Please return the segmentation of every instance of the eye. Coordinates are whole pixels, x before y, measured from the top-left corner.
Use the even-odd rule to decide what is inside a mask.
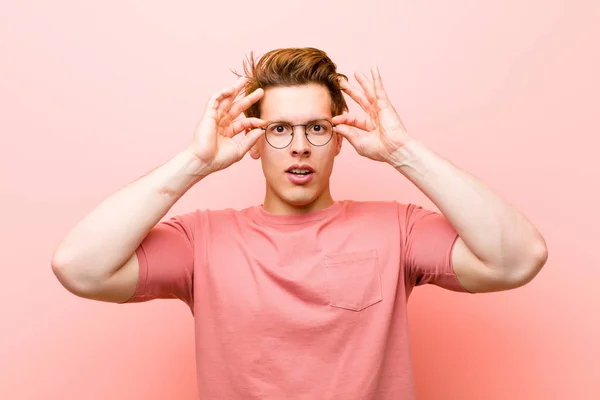
[[[288,134],[292,131],[290,126],[286,124],[275,123],[268,126],[267,131],[268,133],[273,134],[279,135]]]
[[[332,129],[330,124],[329,123],[324,121],[319,121],[321,122],[316,122],[310,125],[308,130],[310,133],[323,135],[321,134],[326,134],[330,133],[331,129]]]

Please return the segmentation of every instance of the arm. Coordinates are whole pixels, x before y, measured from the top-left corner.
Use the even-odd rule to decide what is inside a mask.
[[[547,260],[547,249],[544,239],[535,227],[513,207],[471,176],[435,154],[409,135],[385,92],[379,70],[375,65],[372,69],[373,83],[362,73],[354,74],[363,90],[355,87],[345,80],[340,81],[341,89],[360,105],[366,113],[367,117],[359,117],[349,114],[333,117],[332,122],[336,125],[335,130],[343,136],[356,148],[358,153],[374,160],[389,163],[418,187],[440,210],[459,235],[452,251],[452,263],[458,279],[465,288],[472,292],[486,292],[504,290],[521,286],[533,279]]]
[[[544,239],[540,233],[520,212],[473,177],[425,147],[422,143],[413,139],[406,142],[392,159],[391,164],[419,188],[437,206],[459,235],[452,252],[452,263],[458,279],[465,288],[472,292],[486,292],[504,290],[521,286],[533,279],[543,266],[547,258],[547,251]]]
[[[55,250],[52,260],[52,269],[61,284],[71,292],[82,297],[104,301],[123,302],[133,295],[137,283],[139,267],[135,251],[149,232],[165,215],[168,211],[183,194],[203,177],[199,160],[190,151],[183,151],[158,168],[125,187],[108,198],[76,225]]]
[[[262,97],[265,92],[259,89],[244,97],[236,98],[248,81],[241,77],[236,84],[214,95],[210,100],[203,117],[199,123],[190,146],[160,167],[125,187],[107,199],[76,225],[55,250],[51,263],[53,272],[64,287],[78,296],[97,300],[121,303],[134,296],[139,274],[139,264],[136,253],[138,247],[179,198],[195,184],[211,173],[223,169],[240,160],[262,134],[261,129],[254,129],[264,126],[264,121],[257,118],[246,118],[236,119],[241,113]],[[238,142],[233,138],[243,130],[247,133]],[[158,227],[154,230],[159,233]]]

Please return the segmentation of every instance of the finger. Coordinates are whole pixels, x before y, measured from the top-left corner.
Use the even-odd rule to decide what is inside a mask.
[[[230,87],[225,90],[226,95],[221,101],[219,105],[219,110],[225,113],[228,112],[234,102],[237,98],[248,81],[246,77],[240,77],[233,86]]]
[[[372,105],[362,91],[358,88],[345,80],[341,80],[340,85],[343,91],[348,95],[356,102],[360,105],[363,110],[368,113],[372,109]]]
[[[233,137],[235,134],[233,130],[233,122],[229,115],[229,114],[218,111],[219,115],[218,122],[219,133],[224,136],[229,137]]]
[[[225,112],[225,114],[221,111],[222,103],[227,97],[232,95],[238,88],[242,87],[245,82],[245,78],[239,78],[235,85],[222,90],[211,97],[208,102],[203,120],[207,118],[205,122],[201,123],[199,127],[201,130],[199,136],[199,140],[202,146],[208,147],[217,145],[217,133],[218,128],[228,124],[230,124],[231,119],[225,118],[224,120],[223,116],[230,117]],[[231,129],[225,129],[226,136],[231,134]],[[206,134],[211,132],[214,134]]]
[[[244,130],[250,130],[263,127],[267,124],[264,120],[257,118],[252,117],[250,118],[245,118],[237,120],[232,123],[232,128],[234,135],[236,135]]]
[[[232,101],[232,105],[233,104],[238,101],[244,98],[245,96],[245,88],[241,88],[243,89],[239,90],[236,96]]]
[[[263,134],[263,130],[259,129],[254,129],[249,132],[245,134],[238,144],[240,148],[242,156],[246,154],[250,149],[258,140]]]
[[[234,118],[231,113],[231,109],[235,104],[237,102],[241,101],[244,97],[245,95],[243,90],[241,90],[237,95],[226,113],[223,113],[222,117],[223,125],[230,124],[232,120],[235,120],[242,113],[238,113]]]
[[[373,85],[369,79],[361,72],[359,73],[355,73],[355,76],[360,85],[364,92],[367,98],[371,104],[375,104],[376,100],[376,97],[373,89]]]
[[[375,91],[375,95],[378,100],[382,100],[389,101],[387,94],[384,89],[381,76],[378,68],[375,64],[371,69],[371,71],[373,79]]]
[[[354,128],[350,126],[346,125],[336,125],[336,127],[334,127],[334,131],[340,134],[350,142],[350,143],[353,147],[357,148],[360,135],[358,131]]]
[[[224,95],[223,96],[223,91],[221,91],[211,96],[208,102],[207,106],[205,110],[205,116],[209,117],[211,119],[216,122],[218,119],[218,109],[220,102],[222,99]]]
[[[365,131],[368,131],[367,121],[366,117],[358,117],[352,114],[342,114],[332,118],[332,123],[336,125],[343,124],[355,127]]]
[[[264,94],[264,90],[261,88],[259,88],[247,96],[238,101],[234,103],[229,111],[229,116],[233,119],[237,118],[240,114],[246,110],[252,105],[258,101]]]
[[[210,98],[207,108],[213,111],[214,111],[214,115],[216,115],[224,99],[232,94],[234,90],[233,86],[230,87],[226,88],[215,94]]]
[[[218,135],[216,133],[218,129],[218,110],[217,110],[220,93],[219,93],[212,96],[209,100],[203,116],[198,125],[195,132],[195,136],[198,140],[198,144],[201,148],[212,149],[216,148],[218,139]]]

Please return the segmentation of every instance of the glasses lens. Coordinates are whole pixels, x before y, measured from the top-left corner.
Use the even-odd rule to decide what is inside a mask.
[[[331,123],[327,120],[319,120],[313,122],[308,125],[306,129],[307,135],[308,140],[314,145],[319,146],[325,145],[330,139],[333,133],[333,127]]]
[[[288,124],[277,122],[267,125],[266,130],[266,138],[269,144],[274,147],[278,148],[282,148],[287,146],[291,142],[293,130],[291,126]]]
[[[265,133],[267,141],[272,147],[279,148],[285,148],[290,144],[293,138],[293,128],[291,125],[284,122],[272,122],[265,129]],[[327,120],[319,120],[309,123],[306,127],[306,132],[308,141],[315,146],[323,146],[329,142],[333,134],[333,125]]]

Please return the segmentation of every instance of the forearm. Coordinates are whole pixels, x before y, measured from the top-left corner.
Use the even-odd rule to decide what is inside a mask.
[[[78,280],[102,280],[111,275],[123,265],[132,255],[151,229],[165,216],[168,211],[183,194],[203,177],[202,167],[194,156],[185,151],[178,154],[161,166],[126,186],[105,200],[86,216],[72,229],[55,250],[52,262],[53,268],[59,268],[63,274]]]
[[[514,269],[535,264],[544,252],[545,242],[538,230],[520,212],[499,196],[494,193],[471,175],[428,149],[422,143],[411,139],[395,156],[391,164],[419,188],[439,209],[448,220],[471,251],[488,266],[501,269],[508,274],[515,273]]]

